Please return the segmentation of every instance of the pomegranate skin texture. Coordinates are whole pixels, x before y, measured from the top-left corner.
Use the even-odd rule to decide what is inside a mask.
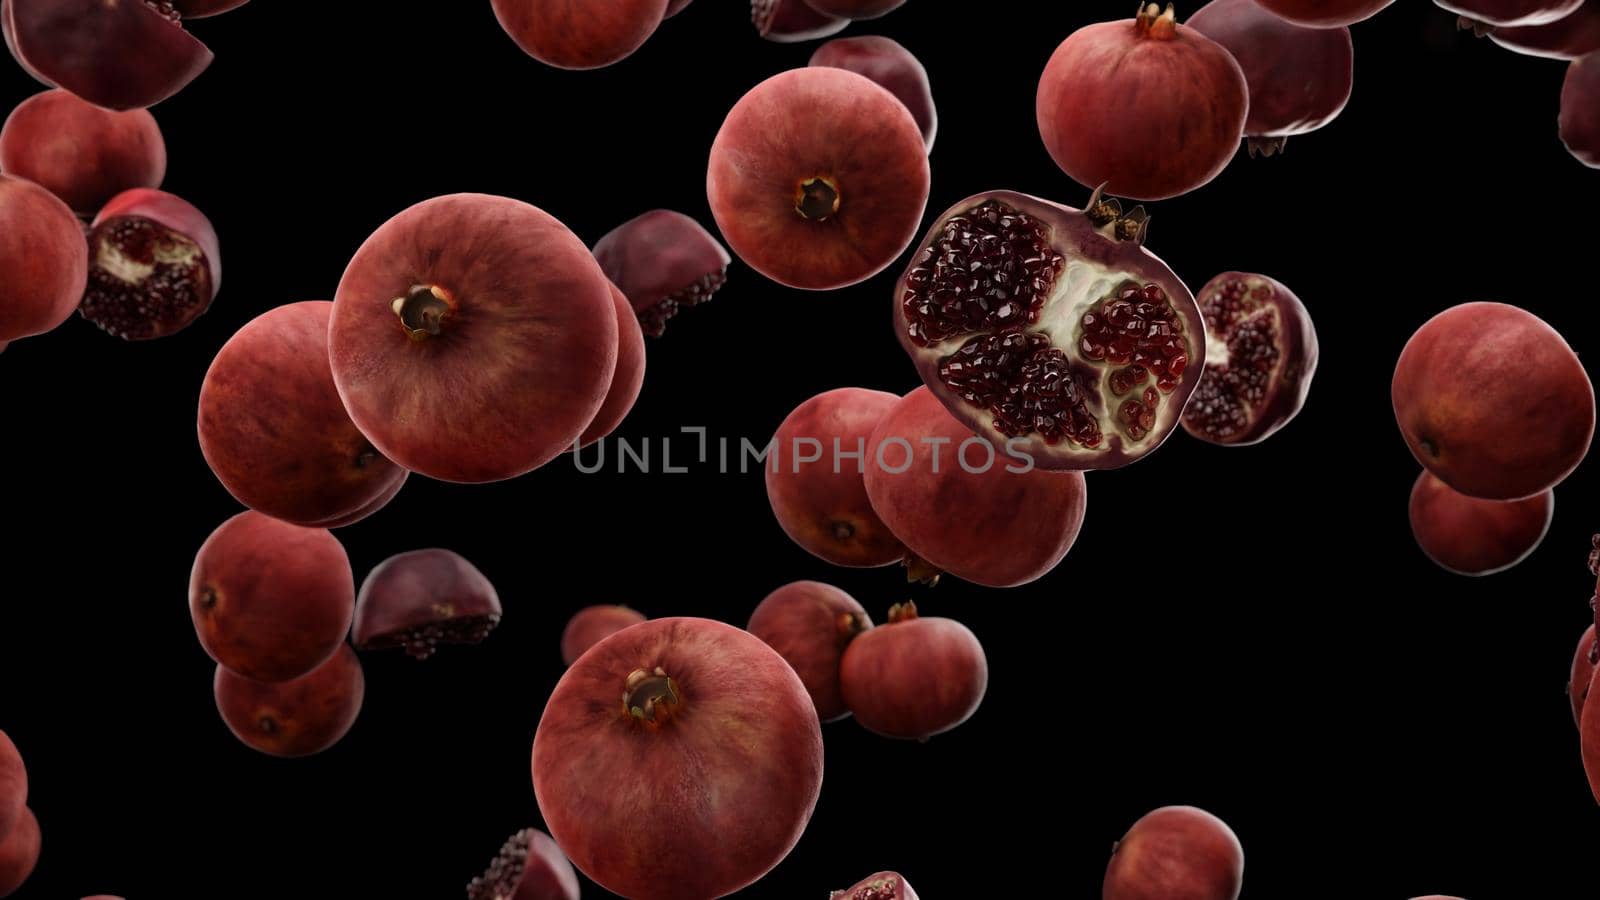
[[[1581,6],[1584,0],[1434,0],[1435,4],[1441,8],[1458,14],[1474,22],[1496,26],[1532,26],[1553,23],[1571,14]]]
[[[661,337],[669,320],[682,310],[709,301],[726,281],[726,269],[732,258],[721,244],[694,219],[675,211],[661,209],[649,211],[615,228],[594,245],[594,256],[613,283],[628,299],[646,336]]]
[[[752,0],[751,7],[752,20],[760,36],[767,40],[780,43],[794,43],[823,38],[837,33],[847,27],[851,20],[847,18],[830,16],[817,11],[804,0]]]
[[[670,618],[647,621],[607,637],[577,660],[556,685],[537,728],[532,751],[533,780],[539,808],[551,833],[578,869],[605,888],[634,900],[706,900],[735,892],[765,875],[790,852],[810,819],[822,782],[823,756],[820,722],[802,681],[774,650],[741,629],[705,619]],[[657,773],[653,777],[619,778],[617,773]]]
[[[28,798],[28,783],[26,769],[20,753],[14,743],[4,731],[0,731],[0,840],[4,839],[21,819]]]
[[[159,190],[134,188],[117,195],[94,218],[88,237],[90,270],[79,314],[109,334],[128,340],[149,340],[168,336],[188,327],[209,309],[221,285],[222,271],[219,241],[210,220],[198,209],[180,197]]]
[[[571,863],[552,838],[538,829],[528,828],[516,833],[508,840],[483,874],[473,879],[467,888],[467,900],[580,900],[580,887],[576,873]]]
[[[1185,24],[1225,47],[1241,65],[1249,90],[1249,109],[1244,131],[1250,153],[1268,156],[1281,151],[1288,137],[1321,129],[1344,111],[1353,89],[1354,45],[1348,28],[1314,28],[1293,24],[1261,8],[1254,0],[1214,0],[1195,13]]]
[[[644,615],[628,607],[619,605],[595,605],[583,609],[573,615],[565,627],[561,639],[561,651],[564,663],[570,666],[591,647],[618,631],[648,620]]]
[[[904,5],[907,0],[803,0],[812,8],[823,14],[857,20],[878,18]]]
[[[40,856],[41,846],[40,828],[32,810],[24,807],[17,822],[8,835],[0,839],[0,898],[8,897],[22,887],[32,874]]]
[[[579,447],[587,447],[609,435],[623,422],[634,406],[642,389],[645,374],[646,354],[644,335],[637,317],[626,296],[613,284],[610,289],[617,318],[619,340],[616,365],[610,387],[600,409],[577,441]]]
[[[1205,321],[1192,294],[1171,269],[1143,247],[1146,219],[1142,206],[1124,214],[1120,203],[1095,193],[1084,211],[1011,191],[990,191],[964,199],[936,219],[896,285],[895,321],[900,340],[927,386],[959,421],[995,446],[1031,458],[1039,468],[1083,470],[1121,467],[1155,450],[1176,430],[1186,404],[1203,377],[1207,341]]]
[[[982,646],[972,632],[959,622],[944,618],[919,618],[915,604],[905,602],[890,609],[888,623],[858,635],[844,651],[838,678],[844,704],[865,729],[889,738],[923,740],[948,731],[968,720],[980,706],[988,685],[988,665]]]
[[[563,69],[584,70],[609,66],[631,56],[652,35],[665,17],[668,0],[492,0],[493,9],[501,26],[524,52],[543,63]]]
[[[1310,316],[1302,302],[1288,287],[1268,276],[1231,271],[1216,277],[1199,292],[1198,301],[1206,318],[1207,347],[1205,373],[1182,418],[1183,428],[1194,437],[1219,445],[1244,446],[1265,440],[1292,420],[1304,405],[1319,358],[1319,344]]]
[[[1244,71],[1227,50],[1194,29],[1177,24],[1172,13],[1152,4],[1141,10],[1136,19],[1092,24],[1073,33],[1056,49],[1040,78],[1036,101],[1037,125],[1046,148],[1061,170],[1087,188],[1102,186],[1109,194],[1141,200],[1156,200],[1179,196],[1212,181],[1235,155],[1243,136],[1250,100]]]
[[[1563,143],[1574,158],[1590,168],[1600,168],[1600,50],[1573,61],[1570,65],[1562,88],[1559,122],[1559,133]]]
[[[1590,624],[1583,634],[1574,655],[1567,691],[1572,708],[1575,723],[1581,723],[1581,716],[1586,703],[1595,669],[1600,660],[1596,652],[1596,626]]]
[[[0,0],[0,25],[7,46],[24,70],[45,84],[62,87],[93,104],[115,111],[149,107],[177,93],[211,64],[213,53],[147,0]]]
[[[773,437],[773,454],[765,474],[767,496],[780,527],[799,546],[823,560],[840,566],[866,568],[890,565],[905,560],[906,549],[873,510],[864,483],[864,472],[871,463],[866,456],[867,441],[877,425],[900,398],[891,393],[855,388],[839,388],[808,399],[787,416]],[[845,454],[860,454],[855,458],[845,458]]]
[[[777,74],[751,89],[731,110],[713,142],[707,176],[708,201],[718,226],[731,251],[754,270],[783,285],[810,290],[829,290],[859,283],[891,265],[914,237],[929,198],[930,170],[921,130],[901,100],[863,75],[829,67],[804,67]]]
[[[1595,400],[1591,383],[1576,355],[1556,331],[1537,317],[1517,307],[1491,302],[1472,302],[1449,308],[1423,325],[1408,341],[1399,359],[1392,382],[1392,404],[1404,438],[1418,461],[1448,486],[1468,496],[1494,500],[1514,500],[1538,494],[1557,485],[1577,467],[1587,453],[1595,428]]]
[[[1194,807],[1164,807],[1142,817],[1116,845],[1103,882],[1102,900],[1236,900],[1241,890],[1244,865],[1243,849],[1233,831],[1217,817]]]
[[[1365,20],[1393,4],[1396,0],[1255,0],[1259,5],[1290,22],[1311,27],[1329,28],[1349,26]]]
[[[565,226],[539,209],[514,199],[459,193],[421,202],[384,223],[356,252],[337,290],[328,343],[334,380],[352,420],[381,453],[405,468],[442,481],[478,483],[507,479],[535,469],[571,448],[600,411],[613,379],[619,347],[617,314],[609,282],[587,249]]]
[[[1511,568],[1529,556],[1542,541],[1553,518],[1554,494],[1548,491],[1519,500],[1507,501],[1483,500],[1457,493],[1425,470],[1415,484],[1409,501],[1409,514],[1413,535],[1426,555],[1443,568],[1457,574],[1477,576],[1492,574]]]
[[[55,89],[32,96],[13,109],[0,130],[0,172],[36,182],[58,196],[80,215],[93,216],[115,195],[130,188],[159,188],[167,168],[167,154],[164,138],[154,118],[147,110],[113,111],[92,105],[65,90]]]
[[[888,90],[905,105],[922,131],[926,148],[931,151],[937,133],[938,119],[927,71],[921,62],[906,48],[894,40],[879,35],[835,39],[825,43],[813,53],[808,65],[845,69],[864,76]]]
[[[849,594],[833,586],[813,581],[799,581],[777,588],[757,606],[748,623],[747,630],[776,650],[801,678],[823,722],[835,721],[851,714],[840,691],[841,658],[855,637],[873,628],[866,610]]]
[[[358,717],[364,698],[364,675],[358,657],[348,645],[342,645],[327,661],[304,676],[282,683],[262,683],[243,678],[219,666],[214,677],[214,697],[223,721],[240,741],[264,754],[288,759],[315,755],[332,747],[346,735]]]
[[[1573,60],[1600,50],[1600,0],[1588,0],[1576,12],[1555,22],[1544,25],[1492,28],[1488,33],[1489,38],[1499,45],[1525,55],[1566,60]]]
[[[832,892],[830,900],[918,900],[918,895],[906,879],[897,872],[877,872],[847,889]]]
[[[0,174],[0,342],[49,332],[69,318],[83,297],[88,273],[88,257],[81,225],[65,203],[45,189],[27,180]]]
[[[418,661],[432,656],[440,643],[477,644],[484,640],[501,621],[502,607],[494,586],[478,568],[457,553],[443,549],[426,549],[397,554],[379,564],[365,579],[357,596],[351,642],[360,650],[403,649]]]

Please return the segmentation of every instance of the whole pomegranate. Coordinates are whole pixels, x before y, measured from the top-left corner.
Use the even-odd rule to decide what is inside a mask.
[[[1236,900],[1241,890],[1244,864],[1243,851],[1235,834],[1220,818],[1197,808],[1184,806],[1160,808],[1142,817],[1116,845],[1104,879],[1101,900]]]
[[[1134,19],[1092,24],[1073,33],[1055,50],[1040,79],[1036,101],[1037,123],[1046,149],[1064,172],[1086,187],[1104,186],[1111,194],[1143,200],[1163,199],[1187,193],[1213,180],[1234,156],[1244,132],[1250,97],[1244,71],[1227,50],[1200,32],[1177,23],[1173,7],[1162,10],[1154,3],[1142,8]]]
[[[987,658],[976,636],[963,624],[947,618],[920,618],[914,602],[892,606],[887,624],[855,636],[844,651],[839,668],[838,683],[845,706],[866,729],[885,737],[924,740],[960,725],[975,713],[986,693],[988,678]]]
[[[1453,490],[1429,472],[1424,471],[1415,483],[1409,502],[1409,517],[1414,537],[1426,555],[1443,568],[1457,574],[1478,576],[1492,574],[1511,568],[1531,554],[1546,536],[1554,511],[1554,493],[1548,490],[1524,499],[1509,501],[1484,500],[1463,495]]]
[[[747,630],[776,650],[801,678],[814,702],[820,719],[825,722],[837,720],[850,714],[840,690],[840,661],[853,640],[873,627],[871,618],[859,602],[839,588],[815,581],[799,581],[782,586],[771,593],[757,606],[748,623]]]
[[[1369,18],[1392,4],[1396,0],[1255,0],[1259,5],[1286,20],[1297,24],[1325,28],[1348,26]]]

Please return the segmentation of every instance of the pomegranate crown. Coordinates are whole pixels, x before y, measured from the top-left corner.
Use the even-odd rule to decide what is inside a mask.
[[[1177,21],[1175,5],[1169,2],[1164,9],[1157,3],[1145,3],[1141,1],[1135,20],[1136,29],[1143,36],[1160,40],[1172,39],[1176,34]]]

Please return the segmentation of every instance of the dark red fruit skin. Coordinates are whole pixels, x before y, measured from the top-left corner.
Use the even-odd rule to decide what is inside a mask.
[[[1580,744],[1582,761],[1593,796],[1600,802],[1600,703],[1591,705],[1584,702],[1579,718]],[[1597,683],[1596,679],[1600,679],[1600,667],[1597,667],[1590,680],[1585,696],[1595,695]]]
[[[1591,168],[1600,168],[1600,50],[1577,59],[1570,64],[1562,89],[1559,122],[1560,137],[1570,153],[1583,164]]]
[[[1548,491],[1520,500],[1506,501],[1481,500],[1458,493],[1425,470],[1419,475],[1410,497],[1409,514],[1413,535],[1426,555],[1443,568],[1457,574],[1477,576],[1492,574],[1511,568],[1529,556],[1543,540],[1553,518],[1554,494]]]
[[[907,0],[804,0],[808,5],[822,14],[855,20],[870,19],[882,16],[904,5]]]
[[[832,892],[830,900],[919,900],[918,895],[904,877],[895,872],[886,871],[876,873],[847,889]]]
[[[1491,302],[1472,302],[1446,309],[1421,327],[1408,341],[1399,359],[1392,382],[1392,403],[1403,435],[1417,461],[1457,492],[1484,499],[1511,500],[1532,496],[1555,486],[1574,470],[1587,453],[1595,427],[1595,394],[1583,366],[1561,336],[1539,318],[1517,307]]]
[[[45,189],[29,181],[0,174],[0,286],[0,342],[49,332],[70,317],[82,297],[87,278],[88,262],[82,227],[66,204]]]
[[[1203,376],[1203,366],[1192,364],[1205,356],[1205,322],[1192,293],[1168,266],[1143,247],[1142,239],[1125,239],[1105,234],[1082,210],[1012,191],[988,191],[962,200],[938,216],[914,252],[895,289],[895,326],[902,346],[911,357],[925,385],[963,426],[988,440],[1001,455],[1008,446],[1029,457],[1040,469],[1090,470],[1122,467],[1156,450],[1178,427],[1182,412]],[[1183,324],[1192,350],[1187,372],[1169,395],[1162,397],[1158,424],[1145,439],[1135,442],[1116,429],[1106,427],[1103,445],[1093,449],[1083,448],[1068,438],[1049,443],[1037,431],[1013,440],[994,426],[994,416],[989,410],[968,402],[944,383],[939,373],[940,364],[971,337],[964,334],[924,347],[913,338],[902,300],[924,256],[941,237],[944,223],[989,201],[996,201],[1049,225],[1054,246],[1066,256],[1106,269],[1135,274],[1140,282],[1158,285]],[[1110,415],[1101,399],[1092,398],[1099,416]],[[1097,384],[1100,372],[1092,373]]]
[[[628,298],[612,283],[611,290],[618,326],[619,341],[616,365],[611,385],[601,407],[578,440],[578,447],[587,447],[612,433],[623,421],[635,405],[643,385],[646,363],[646,350],[643,331]]]
[[[213,660],[247,678],[265,682],[282,682],[305,675],[329,658],[340,647],[351,626],[355,596],[353,576],[345,549],[327,530],[297,527],[250,510],[226,520],[203,544],[195,560],[189,587],[190,610],[201,644]]]
[[[1089,189],[1103,186],[1107,193],[1140,200],[1159,200],[1187,193],[1213,180],[1235,155],[1243,135],[1250,98],[1244,72],[1227,50],[1195,30],[1143,10],[1137,19],[1092,24],[1073,33],[1054,51],[1039,81],[1035,116],[1044,145],[1061,170]]]
[[[863,75],[892,93],[906,106],[922,131],[926,148],[931,151],[937,132],[937,113],[927,72],[922,63],[904,46],[889,38],[878,36],[863,36],[831,40],[819,47],[810,58],[808,65],[840,68]]]
[[[652,35],[665,16],[668,0],[493,0],[492,7],[502,27],[527,54],[549,65],[564,69],[585,70],[609,66],[630,56]]]
[[[15,107],[0,130],[0,172],[30,180],[53,192],[80,215],[94,215],[115,195],[130,188],[158,188],[166,172],[167,154],[163,136],[153,116],[146,110],[115,112],[89,104],[67,91],[55,89],[32,96]]]
[[[502,480],[533,470],[570,449],[599,412],[613,379],[619,343],[617,317],[609,283],[586,247],[565,226],[536,207],[507,198],[460,193],[424,201],[391,218],[364,243],[347,268],[336,295],[329,342],[335,384],[353,421],[381,452],[405,468],[439,480],[474,483]],[[411,296],[419,288],[437,287],[452,298],[435,334],[412,332],[395,310],[395,300]]]
[[[811,290],[829,290],[861,282],[891,265],[914,237],[929,198],[930,172],[922,132],[903,103],[885,89],[855,73],[827,67],[804,67],[775,75],[750,90],[730,111],[712,146],[706,189],[713,215],[732,253],[765,276],[784,285]],[[837,210],[821,202],[811,214],[799,211],[806,182],[829,182],[836,188]]]
[[[219,666],[214,677],[214,699],[225,724],[241,742],[260,752],[276,757],[291,758],[311,756],[329,749],[346,735],[358,717],[364,698],[364,673],[354,650],[342,644],[328,660],[309,673],[290,681],[274,684],[248,680]]]
[[[1566,60],[1572,60],[1600,50],[1600,0],[1588,0],[1577,11],[1555,22],[1543,25],[1515,27],[1497,27],[1489,30],[1488,37],[1497,44],[1519,53],[1532,56]]]
[[[676,15],[688,6],[693,0],[669,0],[665,13],[664,18],[669,18]]]
[[[866,488],[874,510],[900,540],[929,567],[987,587],[1013,587],[1031,582],[1050,572],[1064,557],[1076,539],[1086,510],[1086,486],[1081,472],[1056,472],[1039,469],[1011,472],[1006,467],[1021,469],[1027,465],[1007,456],[1003,447],[995,446],[995,462],[979,473],[968,472],[955,460],[962,444],[975,436],[950,415],[926,387],[913,391],[885,416],[870,438]],[[897,442],[883,451],[886,464],[878,464],[879,446],[896,439],[908,442],[915,451],[911,467],[901,474],[889,471],[906,463],[904,446]],[[944,440],[938,471],[934,472],[931,440]],[[968,459],[972,468],[984,468],[986,453]]]
[[[1273,435],[1297,415],[1305,403],[1319,359],[1319,344],[1308,310],[1288,287],[1267,276],[1252,273],[1228,272],[1216,277],[1198,292],[1197,299],[1204,313],[1217,292],[1237,283],[1246,285],[1245,301],[1272,320],[1280,342],[1279,357],[1270,378],[1268,391],[1247,426],[1234,430],[1208,425],[1207,404],[1213,393],[1206,380],[1222,377],[1218,364],[1208,359],[1206,374],[1188,404],[1182,422],[1186,431],[1196,438],[1223,445],[1240,446],[1258,443]],[[1209,313],[1207,327],[1208,343],[1223,343],[1228,336]],[[1214,350],[1226,355],[1226,346],[1208,349],[1208,358]]]
[[[565,627],[561,639],[561,652],[564,663],[570,666],[589,649],[602,640],[623,629],[648,620],[643,614],[622,605],[595,605],[583,609],[573,615]]]
[[[499,622],[503,611],[494,585],[473,564],[451,550],[425,549],[393,555],[373,569],[364,580],[356,597],[352,641],[357,650],[370,650],[403,647],[414,657],[422,660],[432,654],[435,643],[476,643]],[[460,632],[463,626],[472,633]]]
[[[616,633],[588,650],[560,679],[545,708],[533,742],[532,771],[538,805],[551,833],[579,870],[606,889],[637,900],[703,900],[732,893],[763,877],[793,849],[812,814],[823,778],[821,728],[812,702],[799,678],[775,651],[745,631],[702,618],[668,618],[649,621]],[[644,677],[659,668],[670,679],[679,702],[652,704],[653,718],[624,709],[631,695],[637,710],[646,698],[626,686],[631,674]],[[650,680],[651,696],[660,697],[660,681]],[[647,773],[642,778],[618,778],[618,773]]]
[[[37,863],[41,848],[40,830],[34,814],[29,808],[24,807],[16,824],[7,836],[0,840],[0,898],[7,897],[19,889],[30,877]]]
[[[513,835],[485,875],[474,879],[467,887],[467,900],[579,900],[580,888],[577,875],[570,861],[551,837],[538,829],[529,828]],[[503,880],[496,868],[503,863],[509,850],[519,843],[521,873],[515,883],[515,890],[508,895],[504,881],[509,879],[509,871]]]
[[[1254,0],[1213,0],[1190,17],[1186,24],[1225,47],[1241,65],[1249,88],[1249,109],[1244,131],[1252,150],[1268,155],[1280,149],[1286,137],[1307,133],[1325,126],[1343,111],[1353,91],[1354,44],[1348,28],[1313,28],[1293,24],[1261,8]]]
[[[1348,26],[1369,18],[1392,4],[1396,0],[1255,0],[1264,8],[1293,23],[1315,27],[1326,28]]]
[[[28,791],[28,783],[26,769],[20,754],[14,743],[4,731],[0,731],[0,840],[4,839],[12,830],[20,819],[26,806]]]
[[[731,258],[724,247],[694,219],[672,210],[659,209],[645,213],[613,229],[595,244],[593,254],[605,273],[629,300],[647,336],[661,337],[666,323],[679,309],[708,301],[723,284]]]
[[[1434,0],[1437,6],[1483,24],[1498,26],[1542,25],[1557,21],[1573,12],[1582,4],[1584,0]]]
[[[246,4],[249,0],[169,0],[184,19],[203,18],[218,15],[238,8]]]
[[[1102,900],[1236,900],[1241,890],[1244,864],[1243,850],[1231,829],[1217,817],[1193,807],[1166,807],[1142,816],[1115,847],[1103,882]]]
[[[765,475],[767,496],[780,527],[799,546],[818,557],[836,565],[851,567],[879,567],[903,561],[907,551],[873,510],[864,485],[864,472],[871,462],[866,455],[867,442],[878,423],[901,399],[890,393],[857,388],[840,388],[809,398],[786,417],[773,437],[773,453]],[[821,454],[814,462],[800,462],[800,454]],[[843,459],[843,453],[862,453],[858,460]],[[841,456],[835,456],[836,441]]]
[[[211,223],[202,212],[181,198],[163,191],[139,188],[119,193],[95,216],[89,235],[89,283],[78,313],[110,334],[129,340],[146,340],[169,336],[189,326],[208,310],[220,288],[222,273],[219,241]],[[154,272],[133,283],[124,279],[106,262],[129,248],[118,246],[120,225],[132,220],[183,238],[198,248],[203,266],[187,262],[168,266],[158,265]],[[180,293],[174,286],[180,281],[187,287]]]
[[[1596,627],[1590,624],[1581,637],[1574,655],[1567,690],[1573,713],[1575,723],[1581,723],[1581,716],[1586,703],[1597,661],[1595,650]]]
[[[828,16],[815,10],[804,0],[751,0],[752,20],[760,36],[766,40],[782,43],[792,43],[823,38],[839,32],[850,24],[850,19]]]
[[[9,49],[25,70],[44,83],[66,89],[93,104],[115,110],[147,108],[175,94],[202,72],[212,62],[212,52],[146,0],[0,0],[0,25]]]
[[[361,522],[385,507],[397,496],[410,476],[408,471],[402,470],[402,476],[366,505],[344,516],[322,523],[321,527],[329,529],[338,529]]]
[[[201,387],[197,428],[202,454],[221,483],[238,502],[273,517],[299,525],[328,527],[331,523],[352,524],[352,514],[376,512],[382,498],[391,497],[408,473],[382,456],[351,421],[338,396],[328,360],[327,333],[333,304],[324,300],[288,304],[259,315],[228,340],[211,363]]]
[[[747,630],[777,651],[800,677],[813,701],[821,721],[828,723],[850,715],[840,690],[840,663],[846,649],[856,637],[872,628],[872,622],[866,610],[850,595],[833,586],[813,581],[799,581],[777,588],[757,606],[748,623]]]
[[[844,651],[838,676],[843,702],[862,726],[875,733],[889,738],[923,740],[957,727],[975,713],[987,691],[988,671],[986,656],[975,635],[961,623],[945,618],[920,618],[913,603],[891,608],[888,623],[857,636]]]

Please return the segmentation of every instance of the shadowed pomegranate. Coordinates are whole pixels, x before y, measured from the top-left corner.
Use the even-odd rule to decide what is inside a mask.
[[[1102,888],[1102,900],[1236,900],[1241,890],[1245,856],[1237,838],[1225,823],[1207,812],[1191,807],[1164,807],[1142,817],[1115,846]]]
[[[1590,625],[1582,635],[1574,655],[1567,690],[1572,707],[1575,722],[1581,722],[1581,715],[1586,702],[1596,665],[1600,663],[1600,656],[1596,649],[1596,626]]]
[[[840,664],[845,651],[856,637],[872,628],[872,621],[866,610],[850,594],[830,585],[813,581],[798,581],[781,587],[771,593],[755,608],[746,629],[777,651],[802,680],[816,707],[820,719],[825,722],[841,719],[850,714],[840,690]]]
[[[353,649],[343,644],[324,664],[299,678],[275,684],[250,681],[219,666],[214,677],[215,702],[226,725],[241,742],[262,753],[283,758],[305,757],[323,752],[343,738],[355,722],[363,703],[365,683],[361,665]]]
[[[564,663],[570,666],[591,647],[620,630],[647,620],[643,614],[623,605],[594,605],[583,609],[573,615],[565,626],[561,639],[561,651]]]
[[[646,336],[661,337],[667,324],[679,311],[709,301],[723,285],[731,258],[721,244],[694,219],[671,210],[657,209],[631,219],[606,234],[594,246],[594,256],[613,283],[627,297]]]
[[[1491,28],[1488,33],[1489,38],[1497,44],[1522,54],[1538,57],[1572,60],[1600,50],[1600,0],[1588,0],[1577,11],[1555,22],[1543,25]]]
[[[1505,571],[1525,559],[1539,546],[1548,530],[1554,513],[1554,494],[1549,490],[1524,499],[1508,501],[1482,500],[1458,493],[1424,470],[1415,483],[1409,502],[1409,516],[1414,537],[1425,554],[1444,569],[1458,574],[1480,576]]]
[[[131,188],[159,188],[167,168],[167,153],[164,138],[153,116],[146,110],[116,112],[98,107],[58,88],[35,95],[15,107],[0,130],[0,172],[28,179],[50,190],[81,215],[92,216],[116,195]]]
[[[32,810],[24,807],[17,822],[8,834],[0,839],[0,898],[8,897],[26,883],[34,871],[40,855],[41,845],[40,828]]]
[[[116,110],[150,107],[180,91],[212,62],[212,52],[186,32],[171,5],[140,0],[0,0],[0,29],[11,52],[25,70],[44,83],[63,88],[96,105]]]
[[[571,863],[552,838],[537,829],[529,828],[516,833],[507,841],[485,872],[471,881],[467,887],[467,900],[578,900],[580,893],[578,878]]]
[[[12,740],[4,731],[0,731],[0,839],[4,839],[21,819],[28,798],[28,785],[26,769],[20,753]]]
[[[766,40],[782,43],[793,43],[822,38],[838,33],[850,24],[851,19],[827,15],[816,10],[804,0],[751,0],[752,20],[760,36]]]
[[[417,660],[429,658],[440,644],[478,644],[492,632],[502,617],[502,608],[494,586],[477,568],[460,555],[445,549],[427,549],[398,554],[379,564],[364,580],[356,600],[352,643],[360,650],[403,649]]]

